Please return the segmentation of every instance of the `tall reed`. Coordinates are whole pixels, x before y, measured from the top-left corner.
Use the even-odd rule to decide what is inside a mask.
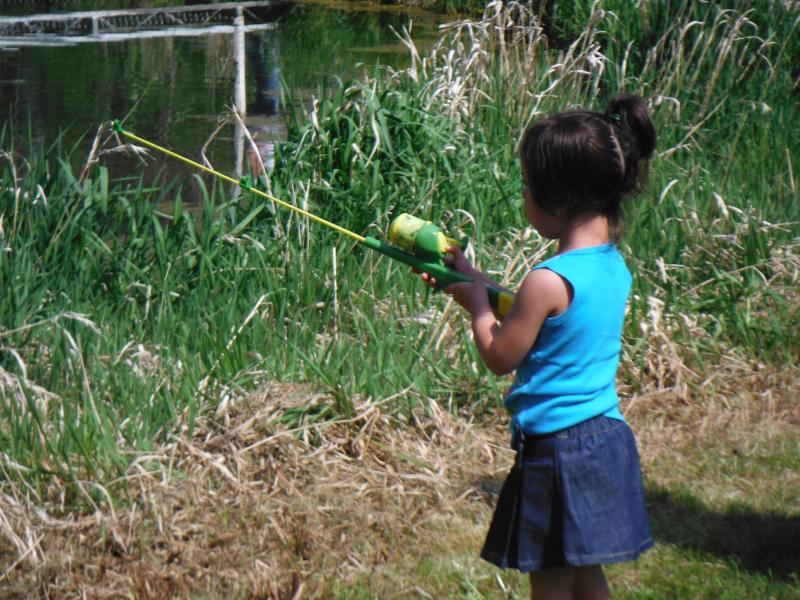
[[[482,18],[453,23],[430,54],[420,55],[407,32],[398,32],[410,53],[410,66],[321,90],[307,112],[292,113],[288,140],[277,148],[275,170],[262,176],[274,194],[361,233],[382,236],[394,214],[407,211],[439,222],[456,237],[469,237],[475,262],[512,286],[552,248],[525,224],[519,198],[521,185],[515,147],[523,129],[541,115],[578,106],[598,106],[622,90],[647,96],[661,137],[647,193],[630,205],[623,249],[636,275],[625,340],[624,376],[629,384],[679,385],[725,355],[744,361],[794,361],[800,344],[797,327],[798,236],[796,105],[797,8],[783,3],[751,2],[739,10],[714,4],[586,3],[581,26],[560,41],[548,36],[538,14],[525,4],[489,3]],[[76,176],[66,153],[33,152],[5,134],[0,161],[0,283],[7,295],[0,307],[0,441],[5,476],[21,478],[38,494],[52,478],[71,483],[70,496],[96,503],[123,492],[124,480],[107,494],[98,484],[111,482],[148,449],[191,430],[194,416],[269,379],[310,381],[329,392],[330,401],[287,413],[288,419],[316,419],[352,413],[358,403],[390,399],[387,408],[406,419],[433,398],[452,409],[487,410],[499,405],[504,384],[481,367],[459,312],[441,295],[427,291],[407,270],[306,221],[197,176],[152,189],[113,168],[102,156]],[[189,187],[203,199],[195,210],[184,205]],[[111,137],[98,145],[110,151]]]

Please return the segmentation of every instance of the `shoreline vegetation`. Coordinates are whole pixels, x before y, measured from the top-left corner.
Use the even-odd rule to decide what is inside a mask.
[[[407,270],[287,212],[198,175],[149,187],[136,175],[143,161],[157,161],[102,130],[81,170],[57,140],[38,154],[5,127],[0,134],[0,492],[0,598],[91,595],[291,597],[526,597],[525,579],[494,570],[475,559],[500,476],[510,461],[503,428],[502,391],[508,382],[482,368],[456,306],[426,288]],[[645,193],[629,203],[621,249],[636,277],[624,334],[619,386],[625,413],[639,437],[657,548],[636,564],[614,567],[611,581],[619,598],[800,598],[800,387],[800,217],[797,125],[800,119],[800,6],[797,2],[637,3],[608,0],[543,7],[507,2],[489,4],[482,16],[450,24],[431,53],[419,54],[408,32],[398,32],[410,55],[410,65],[319,90],[307,111],[288,112],[288,139],[277,147],[274,170],[259,175],[268,192],[360,233],[384,238],[391,217],[405,211],[441,224],[452,237],[469,237],[475,261],[510,287],[552,250],[524,222],[516,144],[526,126],[544,114],[576,107],[596,107],[620,91],[647,97],[660,140]],[[188,190],[204,199],[198,207],[183,204]],[[299,106],[284,89],[286,107]]]

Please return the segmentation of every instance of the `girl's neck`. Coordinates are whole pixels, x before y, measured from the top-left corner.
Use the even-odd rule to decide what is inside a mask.
[[[607,216],[600,214],[579,215],[565,223],[559,235],[559,245],[558,254],[581,248],[603,245],[608,244],[610,240],[610,228]]]

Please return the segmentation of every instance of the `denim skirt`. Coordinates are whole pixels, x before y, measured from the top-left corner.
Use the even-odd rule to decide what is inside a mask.
[[[512,442],[517,452],[517,459],[501,490],[481,557],[499,567],[531,572],[553,567],[594,565],[632,560],[654,544],[645,506],[639,458],[632,431],[624,421],[600,416],[553,434],[531,437],[515,431]]]

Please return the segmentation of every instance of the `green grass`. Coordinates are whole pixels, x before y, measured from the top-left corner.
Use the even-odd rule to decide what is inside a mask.
[[[407,211],[442,224],[456,237],[470,236],[478,264],[514,284],[546,247],[532,232],[522,246],[517,235],[524,227],[515,145],[525,127],[540,115],[581,105],[597,107],[619,91],[637,92],[649,97],[660,138],[647,193],[630,203],[623,249],[636,276],[626,331],[623,382],[633,390],[674,385],[689,372],[696,387],[724,361],[794,365],[800,348],[797,287],[800,210],[798,200],[798,12],[774,1],[724,9],[717,3],[667,3],[661,8],[608,1],[579,14],[554,14],[564,25],[559,44],[544,39],[526,8],[510,3],[501,21],[488,17],[470,29],[452,29],[430,56],[413,56],[410,68],[322,90],[311,113],[291,113],[289,139],[279,147],[269,185],[273,193],[362,234],[382,236],[393,215]],[[457,311],[443,312],[446,299],[429,291],[406,270],[336,235],[199,177],[148,188],[134,175],[100,164],[83,175],[70,168],[70,150],[57,146],[37,151],[30,140],[6,130],[0,138],[0,281],[5,301],[0,304],[0,449],[7,458],[6,474],[42,497],[53,482],[66,482],[69,503],[104,503],[103,487],[125,472],[133,457],[166,442],[227,395],[251,389],[265,380],[310,381],[332,394],[329,407],[286,414],[287,420],[352,414],[356,401],[392,398],[389,410],[406,415],[430,399],[474,415],[497,408],[503,384],[482,367]],[[708,561],[705,549],[665,541],[642,567],[620,567],[619,575],[633,586],[622,598],[694,597],[791,597],[795,587],[741,567],[739,557]],[[493,577],[452,568],[465,597],[497,594]],[[124,498],[124,484],[110,485],[113,498]],[[184,203],[199,193],[199,207]],[[683,366],[666,365],[665,355]]]
[[[676,495],[660,492],[649,495],[650,512],[658,517],[652,521],[658,544],[635,562],[608,566],[606,570],[614,598],[666,600],[704,599],[753,597],[780,600],[800,599],[800,583],[793,565],[781,560],[781,539],[788,549],[786,534],[797,529],[797,522],[784,517],[749,513],[740,506],[717,512],[688,494]],[[428,540],[402,554],[407,560],[394,560],[353,581],[330,584],[330,597],[341,599],[362,599],[384,597],[391,592],[404,589],[412,597],[444,597],[465,599],[528,598],[530,587],[527,576],[513,571],[502,571],[479,560],[475,554],[481,543],[481,526],[474,523],[444,523],[430,527],[430,531],[454,542],[451,547],[431,549]],[[472,536],[456,545],[452,529],[454,525],[465,528]]]
[[[643,368],[647,355],[641,341],[653,334],[652,301],[661,306],[668,337],[687,346],[683,359],[694,365],[735,350],[756,360],[789,362],[798,356],[797,303],[792,296],[799,216],[794,158],[798,149],[791,125],[799,118],[790,57],[797,53],[796,24],[777,2],[756,15],[708,6],[690,9],[683,5],[659,17],[609,5],[606,13],[595,12],[566,49],[550,50],[522,6],[510,6],[517,25],[505,24],[506,47],[499,48],[491,19],[474,28],[475,46],[466,45],[465,30],[455,30],[431,56],[417,58],[410,69],[325,90],[310,115],[294,113],[288,141],[280,146],[270,183],[273,194],[300,203],[356,232],[382,235],[393,215],[407,211],[443,224],[455,235],[470,236],[481,265],[517,280],[526,263],[513,235],[525,225],[519,203],[520,181],[514,147],[524,126],[538,115],[579,105],[602,106],[603,98],[623,90],[653,95],[660,154],[653,162],[648,193],[631,203],[624,248],[637,277],[626,332],[633,364]],[[196,179],[155,189],[99,165],[87,178],[72,173],[67,148],[32,153],[20,138],[5,132],[2,170],[3,242],[0,275],[8,299],[0,308],[4,369],[21,386],[4,386],[2,445],[19,462],[44,473],[88,472],[102,480],[124,468],[130,449],[143,450],[166,439],[176,422],[187,422],[223,389],[246,388],[262,377],[316,381],[337,398],[334,412],[349,413],[354,396],[381,398],[408,389],[398,411],[430,398],[452,395],[458,405],[478,406],[499,389],[460,332],[459,317],[439,323],[442,299],[428,293],[404,270],[325,230],[272,210],[257,198],[232,197],[216,183]],[[611,60],[656,31],[663,32],[648,55],[629,53],[625,67]],[[184,208],[185,186],[200,190],[200,210]],[[675,60],[676,51],[687,57],[680,69],[664,71],[656,67]],[[337,248],[336,282],[332,281],[332,248]],[[481,51],[499,56],[497,61],[479,60]],[[541,243],[534,235],[527,248],[532,252]]]
[[[659,440],[646,437],[644,466],[647,502],[656,545],[636,561],[605,567],[614,597],[626,599],[764,598],[787,600],[800,598],[800,581],[797,570],[799,528],[797,477],[791,472],[800,455],[795,429],[782,434],[762,435],[760,440],[748,439],[748,427],[742,423],[724,428],[735,441],[720,435],[679,437],[662,430]],[[490,507],[478,500],[465,509],[450,511],[426,522],[424,538],[410,537],[394,545],[399,549],[386,561],[347,580],[320,583],[325,595],[341,599],[378,598],[403,590],[411,597],[484,598],[529,598],[529,584],[526,575],[495,568],[477,558],[489,518]],[[757,450],[748,451],[739,437],[753,443]],[[730,407],[730,413],[740,414],[742,405]],[[634,429],[648,427],[634,418]]]
[[[721,560],[712,554],[683,549],[669,544],[660,544],[637,563],[608,567],[607,572],[614,598],[629,600],[737,599],[744,597],[754,597],[772,600],[791,600],[800,597],[800,584],[778,580],[765,574],[746,571],[735,560]],[[383,597],[403,584],[416,579],[426,583],[422,589],[433,598],[438,591],[450,598],[468,600],[504,598],[519,600],[529,598],[530,586],[526,576],[516,573],[502,572],[477,562],[470,556],[433,559],[429,557],[423,558],[416,571],[385,574],[379,570],[366,581],[353,584],[334,586],[331,597],[343,600],[367,599]],[[411,597],[426,597],[412,588],[407,591]]]

